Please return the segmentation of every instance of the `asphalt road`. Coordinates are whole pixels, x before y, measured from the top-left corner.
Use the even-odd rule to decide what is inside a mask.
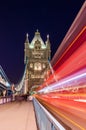
[[[0,105],[0,130],[37,130],[35,118],[34,110],[32,102],[21,101],[17,101],[17,102],[8,103],[6,104]]]
[[[52,98],[52,96],[51,96],[50,95],[48,96],[48,95],[41,95],[41,96],[36,96],[36,97],[40,102],[42,105],[44,105],[44,107],[46,107],[54,116],[65,128],[67,128],[67,130],[69,130],[70,127],[72,130],[86,130],[86,103],[85,102],[78,102],[78,101],[74,101],[74,100],[60,99],[60,98]],[[66,127],[68,126],[69,128]],[[67,125],[67,126],[64,125]]]

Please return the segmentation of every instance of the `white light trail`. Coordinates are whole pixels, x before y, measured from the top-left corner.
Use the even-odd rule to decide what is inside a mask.
[[[57,83],[59,82],[57,82],[51,85],[49,85],[49,86],[38,91],[40,93],[44,92],[45,93],[50,92],[52,90],[59,89],[63,87],[65,86],[63,85],[65,85],[72,82],[76,80],[79,80],[83,78],[86,78],[86,72],[82,74],[81,74],[66,80],[62,82]]]

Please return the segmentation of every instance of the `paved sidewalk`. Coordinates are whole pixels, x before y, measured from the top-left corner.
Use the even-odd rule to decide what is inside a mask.
[[[34,109],[33,106],[32,102],[28,102],[22,101],[23,102],[18,102],[3,104],[5,105],[0,105],[0,130],[37,130],[35,119]]]

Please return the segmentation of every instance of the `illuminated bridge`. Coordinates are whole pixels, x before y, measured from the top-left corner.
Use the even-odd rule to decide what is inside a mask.
[[[15,85],[11,86],[6,77],[0,76],[1,81],[0,82],[0,92],[9,88],[12,92],[12,95],[8,97],[6,94],[4,98],[3,95],[0,100],[0,104],[1,104],[5,103],[6,104],[0,106],[0,126],[1,130],[33,130],[86,130],[86,0],[82,7],[67,33],[51,61],[50,66],[53,72],[45,82],[41,85],[35,89],[35,94],[34,94],[28,98],[28,95],[20,96],[25,93],[26,89],[27,83],[24,79],[25,79],[26,67],[25,65],[25,69],[21,82]],[[4,74],[4,72],[0,66],[0,74]],[[7,103],[5,102],[9,102],[11,103]],[[2,82],[3,79],[3,84]]]
[[[2,95],[7,91],[8,92],[11,91],[11,83],[5,73],[2,67],[0,65],[0,95]],[[7,94],[8,94],[9,93],[7,93]]]

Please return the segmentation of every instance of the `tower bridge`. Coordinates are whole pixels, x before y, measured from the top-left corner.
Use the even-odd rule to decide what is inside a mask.
[[[86,0],[78,14],[67,33],[60,45],[54,56],[50,62],[49,61],[51,57],[51,46],[49,38],[49,34],[47,37],[47,41],[43,43],[43,41],[40,34],[38,30],[35,33],[35,35],[31,42],[29,41],[28,34],[26,36],[24,53],[25,53],[24,61],[25,65],[25,68],[24,73],[20,82],[20,83],[15,85],[11,87],[11,83],[10,83],[1,66],[0,67],[0,92],[4,90],[7,90],[7,88],[11,88],[12,91],[15,91],[11,97],[6,97],[1,96],[0,100],[0,104],[4,104],[0,106],[0,128],[3,130],[20,130],[18,129],[25,130],[29,129],[32,130],[85,130],[86,128],[86,17]],[[29,100],[25,101],[26,100],[20,101],[16,101],[15,98],[16,95],[29,95],[32,90],[32,93],[35,89],[36,93],[32,95],[32,101]],[[9,104],[6,102],[10,102]]]
[[[51,57],[51,47],[49,37],[49,35],[47,35],[47,41],[44,43],[38,30],[35,33],[34,37],[31,42],[31,44],[28,37],[28,34],[26,34],[25,47],[24,51],[25,55],[24,57],[25,69],[24,74],[20,83],[16,86],[15,91],[16,89],[17,93],[24,94],[30,94],[31,91],[36,90],[34,89],[41,85],[44,81],[46,79],[49,77],[49,73],[51,70],[49,63],[49,61]]]

